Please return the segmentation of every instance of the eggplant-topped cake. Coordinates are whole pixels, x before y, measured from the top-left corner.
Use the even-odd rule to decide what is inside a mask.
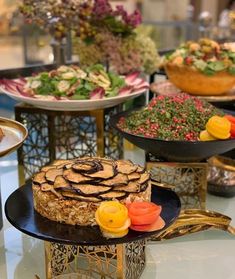
[[[101,202],[108,200],[118,200],[122,203],[131,202],[139,200],[144,201],[150,201],[151,197],[151,192],[150,175],[141,166],[133,164],[130,160],[117,160],[95,157],[84,157],[71,160],[57,160],[52,165],[43,167],[40,172],[35,175],[33,179],[33,190],[34,206],[35,210],[43,216],[55,221],[75,225],[96,225],[95,213]]]

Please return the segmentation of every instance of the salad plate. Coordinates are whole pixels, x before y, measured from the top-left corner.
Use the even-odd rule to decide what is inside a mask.
[[[6,94],[10,97],[18,101],[22,102],[44,109],[62,111],[79,111],[101,109],[112,107],[133,98],[137,97],[145,92],[149,88],[149,84],[144,79],[140,77],[138,72],[132,73],[126,76],[119,76],[111,72],[106,72],[102,65],[95,65],[85,70],[83,70],[76,66],[61,66],[57,69],[49,72],[43,72],[37,75],[25,78],[10,80],[4,79],[0,80],[0,91]]]
[[[166,54],[163,61],[164,68],[169,79],[176,87],[189,94],[199,96],[217,96],[222,95],[226,92],[230,91],[235,85],[235,45],[232,43],[228,43],[220,44],[208,38],[202,38],[197,41],[189,41],[179,46],[174,52]]]
[[[235,139],[220,140],[208,141],[197,141],[163,140],[137,135],[125,131],[120,128],[118,124],[120,119],[128,117],[134,110],[119,113],[111,117],[110,122],[111,126],[115,129],[126,139],[138,147],[158,157],[167,161],[178,162],[197,162],[206,159],[215,155],[221,154],[231,150],[235,148]]]
[[[11,92],[7,90],[1,86],[0,91],[6,94],[10,97],[18,101],[23,102],[36,107],[43,109],[57,111],[78,111],[91,110],[102,109],[112,107],[120,104],[126,101],[137,97],[146,92],[146,90],[140,89],[142,90],[137,90],[130,94],[131,95],[118,96],[110,98],[94,100],[58,100],[50,98],[45,97],[39,98],[32,98],[21,95],[20,92]]]

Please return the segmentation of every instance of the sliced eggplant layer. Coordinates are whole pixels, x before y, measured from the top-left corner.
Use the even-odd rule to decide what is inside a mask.
[[[33,178],[33,183],[39,185],[40,185],[47,182],[45,176],[45,172],[43,171],[40,172],[35,174]]]
[[[55,191],[56,190],[52,187],[54,186],[48,183],[44,183],[42,184],[41,185],[41,191],[46,192],[50,191],[52,193],[58,197],[58,198],[62,198],[61,194],[59,192]]]
[[[117,187],[114,188],[115,191],[121,191],[129,193],[135,193],[140,192],[140,185],[136,184],[138,183],[133,182],[129,182],[129,184],[125,186]]]
[[[79,183],[77,184],[89,182],[95,179],[93,179],[93,178],[85,176],[80,173],[77,173],[72,170],[73,169],[67,169],[69,170],[64,170],[63,175],[64,178],[69,181],[73,183]]]
[[[145,184],[150,178],[150,174],[146,172],[142,174],[141,175],[141,176],[137,182],[140,184]]]
[[[68,191],[62,191],[61,193],[63,197],[68,198],[74,199],[82,201],[91,202],[99,202],[102,200],[96,197],[86,197],[73,193],[72,193]]]
[[[125,198],[129,195],[127,194],[129,193],[123,192],[110,191],[110,192],[99,195],[98,197],[102,199],[103,200],[111,200],[115,199],[120,200]]]
[[[42,184],[41,185],[41,190],[44,191],[50,191],[54,189],[53,185],[52,185],[48,183],[44,183]]]
[[[120,173],[117,174],[117,175],[110,179],[104,180],[99,183],[101,185],[114,187],[119,186],[127,185],[129,181],[128,178],[128,176],[124,174]]]
[[[134,172],[128,175],[128,177],[129,181],[136,180],[140,178],[141,174],[137,172]]]
[[[129,175],[130,174],[136,171],[138,166],[133,164],[131,161],[127,160],[118,160],[117,163],[117,171],[121,173]]]
[[[144,173],[145,172],[145,168],[142,167],[138,165],[136,171],[138,173]]]
[[[148,187],[149,186],[148,182],[146,183],[141,185],[140,188],[140,192],[144,192]]]
[[[70,184],[62,175],[58,175],[55,179],[54,184],[54,189],[65,188],[69,188],[71,187]]]
[[[138,193],[147,189],[150,176],[141,166],[135,165],[130,161],[126,160],[120,160],[116,161],[109,159],[97,157],[93,158],[89,157],[85,157],[72,160],[57,160],[52,165],[43,167],[43,171],[36,174],[33,179],[33,183],[41,188],[42,191],[46,192],[50,192],[54,194],[59,198],[75,199],[80,201],[95,202],[99,202],[105,200],[122,200],[132,193]]]
[[[63,168],[66,169],[71,169],[71,168],[74,163],[75,162],[69,162],[69,163],[64,165]]]
[[[87,196],[91,195],[98,196],[100,194],[105,193],[111,190],[112,189],[111,187],[99,186],[88,184],[72,184],[72,187],[77,190],[77,191],[80,195]]]
[[[53,183],[55,182],[56,177],[63,174],[63,169],[59,169],[55,168],[56,169],[51,169],[46,172],[45,177],[48,182]]]
[[[88,174],[84,174],[84,175],[94,179],[106,179],[114,177],[115,173],[115,169],[113,165],[114,164],[112,164],[105,162],[101,162],[101,164],[103,168],[103,169],[94,173]]]
[[[45,166],[41,168],[41,171],[47,172],[48,170],[53,169],[56,167],[51,165],[49,166]]]
[[[85,161],[80,160],[82,161],[78,161],[72,165],[72,169],[76,172],[85,173],[93,173],[97,171],[98,169],[98,164],[94,163],[96,162],[88,161],[83,160]]]
[[[68,163],[61,164],[56,167],[59,169],[66,169],[68,165],[68,168],[72,168],[71,167],[74,162],[70,161],[66,162]]]

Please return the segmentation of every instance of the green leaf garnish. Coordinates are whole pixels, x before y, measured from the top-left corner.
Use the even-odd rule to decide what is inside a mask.
[[[225,64],[221,61],[212,61],[214,62],[209,62],[207,66],[207,67],[213,71],[217,72],[222,71],[226,68]]]

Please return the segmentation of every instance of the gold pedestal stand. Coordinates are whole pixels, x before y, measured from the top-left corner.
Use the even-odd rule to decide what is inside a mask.
[[[235,229],[230,224],[231,218],[217,212],[206,210],[207,175],[208,169],[207,163],[183,163],[161,162],[146,162],[146,168],[151,172],[151,176],[153,180],[152,185],[168,188],[174,190],[178,195],[180,197],[182,208],[180,215],[176,222],[169,227],[164,231],[151,238],[152,241],[157,241],[176,237],[213,228],[223,230],[235,235]]]
[[[24,104],[15,105],[15,118],[20,122],[25,124],[29,132],[29,135],[21,149],[18,150],[19,171],[20,185],[25,184],[25,180],[31,178],[34,173],[39,171],[41,167],[48,164],[57,159],[67,159],[84,156],[106,156],[118,159],[123,157],[123,140],[119,134],[109,126],[109,119],[111,115],[121,111],[122,107],[121,105],[112,108],[88,111],[53,111],[41,109]]]
[[[154,182],[159,186],[163,185],[165,187],[173,188],[180,198],[182,207],[182,209],[193,208],[205,209],[206,207],[207,178],[208,167],[207,163],[183,163],[161,162],[147,162],[146,165],[147,170],[149,170],[154,184]]]
[[[139,279],[145,267],[146,260],[145,255],[145,240],[138,240],[138,241],[122,244],[106,246],[80,246],[59,244],[57,243],[45,242],[46,266],[46,279],[52,279],[61,274],[81,274],[85,277],[80,278],[96,278],[102,279],[106,278],[111,279]]]

